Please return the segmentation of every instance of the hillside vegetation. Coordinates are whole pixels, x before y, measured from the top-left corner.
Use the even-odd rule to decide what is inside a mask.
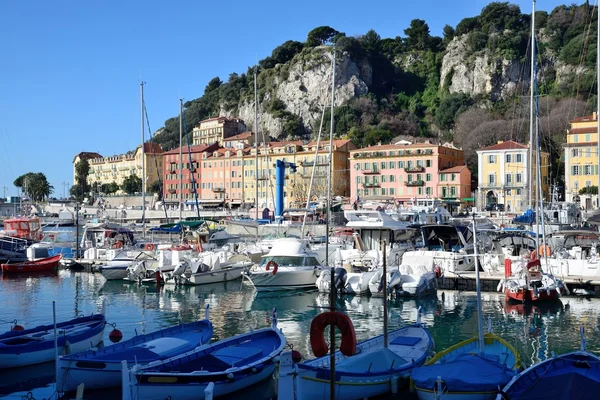
[[[318,132],[323,104],[327,104],[331,83],[331,44],[335,44],[337,55],[335,125],[335,136],[351,138],[360,146],[384,142],[400,137],[415,140],[426,137],[442,141],[451,141],[464,149],[472,171],[476,173],[474,150],[502,140],[513,139],[527,143],[529,135],[530,14],[523,14],[518,6],[505,2],[494,2],[483,8],[480,15],[463,19],[456,27],[445,25],[442,37],[432,36],[425,20],[416,19],[396,38],[383,38],[373,29],[358,37],[351,37],[328,26],[318,27],[309,32],[304,42],[288,40],[273,50],[272,54],[244,73],[231,73],[225,83],[216,76],[207,84],[203,95],[186,103],[186,135],[200,120],[217,115],[240,116],[252,130],[254,103],[254,72],[258,71],[257,85],[258,89],[260,131],[282,139],[309,139]],[[554,181],[560,178],[560,156],[570,118],[590,113],[596,102],[596,12],[589,4],[559,6],[550,13],[536,12],[536,58],[541,140],[543,148],[552,153]],[[179,146],[179,125],[178,116],[167,120],[154,139],[168,149]],[[329,131],[329,110],[325,110],[324,130]]]

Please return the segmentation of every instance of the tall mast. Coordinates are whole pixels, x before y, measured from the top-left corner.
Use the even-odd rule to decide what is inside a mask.
[[[532,209],[533,189],[533,165],[534,155],[533,157],[534,141],[533,137],[534,131],[534,84],[535,54],[535,0],[532,0],[531,29],[531,51],[530,86],[530,119],[529,152],[529,159],[527,183],[529,187],[528,190],[528,209]]]
[[[142,173],[141,171],[142,179],[142,234],[145,239],[145,227],[146,223],[145,218],[145,197],[146,187],[145,164],[145,135],[144,112],[144,94],[143,90],[144,82],[140,80],[141,111],[141,125],[142,145],[141,143],[142,151],[142,156],[141,160],[142,166]]]
[[[179,175],[179,191],[178,189],[179,197],[179,221],[182,221],[183,195],[182,175],[183,165],[182,152],[182,148],[183,126],[182,128],[183,120],[182,122],[183,102],[181,98],[179,101],[180,116],[179,114],[179,169],[178,173]]]
[[[478,257],[478,249],[477,236],[475,215],[473,215],[473,241],[474,253],[476,276],[477,304],[478,326],[478,335],[479,349],[482,354],[484,351],[484,343],[482,307],[480,280],[479,266]]]
[[[329,230],[331,201],[332,171],[333,165],[332,154],[334,123],[335,80],[336,49],[334,44],[333,48],[332,67],[331,110],[329,148],[328,160],[327,181],[326,214],[326,230],[325,253],[325,267],[329,267]],[[330,332],[330,394],[330,399],[335,400],[335,329],[331,325]],[[333,267],[331,267],[330,304],[330,311],[335,312],[336,289],[334,284],[335,276]]]
[[[596,5],[597,19],[597,61],[596,65],[597,69],[597,110],[596,114],[597,130],[597,135],[598,155],[597,153],[598,165],[596,172],[598,176],[598,200],[597,207],[600,208],[600,15],[599,10],[600,4]],[[565,173],[569,173],[566,170]]]
[[[258,209],[259,203],[258,199],[259,191],[258,184],[259,186],[258,173],[258,149],[259,151],[258,142],[258,124],[257,105],[258,101],[257,88],[257,66],[254,72],[254,93],[255,97],[254,116],[254,135],[255,144],[254,142],[255,152],[255,206],[256,218],[258,221]],[[258,238],[258,225],[256,230],[257,240]]]

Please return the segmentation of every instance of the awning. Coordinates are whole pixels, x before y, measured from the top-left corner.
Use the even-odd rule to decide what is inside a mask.
[[[471,202],[475,201],[475,198],[474,197],[466,197],[468,198],[464,198],[461,200],[467,202]]]
[[[219,204],[225,201],[224,199],[198,199],[198,203],[201,204]],[[186,200],[185,203],[185,205],[195,205],[197,201],[193,200]]]

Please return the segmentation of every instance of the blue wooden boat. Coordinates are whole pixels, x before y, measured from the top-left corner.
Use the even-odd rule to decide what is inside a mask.
[[[483,334],[483,324],[478,258],[478,250],[475,220],[473,216],[474,248],[477,295],[477,314],[478,332],[477,337],[461,342],[437,354],[422,367],[416,368],[412,371],[412,382],[420,400],[436,400],[441,399],[464,400],[493,400],[496,396],[499,389],[505,385],[522,369],[519,355],[513,346],[491,332],[491,323],[488,329],[489,333]]]
[[[413,368],[422,365],[433,352],[434,343],[428,331],[418,322],[388,333],[388,346],[384,346],[383,334],[356,344],[356,351],[354,355],[346,356],[339,350],[335,352],[335,371],[336,399],[359,399],[388,394],[400,384],[400,380],[407,382]],[[292,361],[292,352],[285,352],[281,358],[278,388],[278,398],[285,400],[321,399],[330,397],[330,354],[299,363]]]
[[[57,392],[62,393],[74,391],[83,382],[85,389],[96,389],[112,387],[119,387],[121,383],[121,361],[126,360],[130,367],[136,363],[143,364],[166,359],[192,350],[199,346],[210,342],[213,332],[212,324],[208,319],[208,307],[207,305],[206,319],[185,324],[176,325],[147,334],[135,336],[129,340],[99,349],[93,349],[83,352],[60,357],[57,362]]]
[[[586,350],[583,326],[581,332],[581,350],[557,356],[553,356],[528,368],[514,377],[497,396],[497,400],[508,399],[514,400],[525,399],[582,399],[596,397],[600,391],[600,358]]]
[[[187,353],[162,361],[150,363],[146,366],[137,365],[127,371],[125,367],[122,375],[123,383],[122,400],[160,399],[167,398],[182,400],[203,399],[205,390],[212,388],[214,397],[227,395],[242,390],[267,378],[273,373],[286,342],[284,335],[277,326],[277,320],[274,314],[272,327],[256,330],[197,348]]]
[[[20,331],[13,330],[0,335],[0,368],[10,368],[26,366],[51,361],[56,357],[54,323]],[[105,317],[101,313],[89,316],[81,317],[56,324],[58,353],[61,355],[84,351],[99,344],[103,339],[105,324]]]

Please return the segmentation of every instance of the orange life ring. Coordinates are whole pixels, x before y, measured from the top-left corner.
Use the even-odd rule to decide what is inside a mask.
[[[268,262],[267,263],[265,268],[267,272],[268,271],[271,269],[272,266],[273,270],[272,274],[274,275],[277,273],[278,269],[278,265],[275,261],[271,260]]]
[[[316,357],[321,357],[327,354],[329,350],[324,337],[324,330],[326,326],[330,325],[336,326],[341,332],[342,338],[340,348],[341,353],[347,356],[355,355],[357,342],[354,327],[351,320],[346,314],[339,312],[330,312],[324,312],[318,315],[312,320],[310,330],[310,340],[312,351]]]
[[[155,245],[152,243],[148,243],[144,246],[144,250],[155,250]]]
[[[530,256],[530,260],[535,260],[539,258],[539,257],[546,256],[550,257],[552,255],[552,251],[549,245],[540,245],[538,249],[534,249]]]
[[[114,249],[118,249],[123,247],[123,242],[119,241],[116,241],[113,246]]]

